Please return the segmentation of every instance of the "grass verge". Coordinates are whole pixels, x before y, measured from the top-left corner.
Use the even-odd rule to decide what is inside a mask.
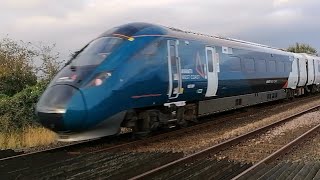
[[[30,127],[32,126],[24,128],[22,131],[12,131],[5,133],[0,133],[0,149],[19,149],[32,147],[39,146],[43,146],[51,144],[55,142],[56,137],[55,133],[52,132],[42,127]]]

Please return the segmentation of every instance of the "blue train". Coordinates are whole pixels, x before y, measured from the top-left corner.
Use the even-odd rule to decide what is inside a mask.
[[[58,133],[60,141],[76,141],[97,138],[112,135],[119,133],[121,127],[126,127],[137,133],[147,133],[156,129],[178,126],[184,126],[202,116],[270,101],[292,97],[303,94],[316,92],[320,90],[320,57],[303,54],[297,54],[258,44],[234,39],[205,35],[162,26],[145,23],[130,23],[109,30],[87,44],[84,48],[77,52],[52,81],[38,102],[36,111],[41,123],[47,128]]]

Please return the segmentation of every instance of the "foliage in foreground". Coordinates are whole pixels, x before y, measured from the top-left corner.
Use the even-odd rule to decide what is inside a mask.
[[[45,82],[40,82],[33,86],[29,86],[20,92],[11,97],[7,96],[0,98],[0,132],[9,132],[14,130],[21,129],[24,127],[37,125],[36,122],[36,116],[34,112],[36,103],[44,90],[47,83]]]
[[[33,126],[38,126],[35,113],[35,106],[38,100],[51,78],[57,73],[63,63],[58,61],[59,53],[54,51],[55,45],[51,45],[51,46],[40,43],[36,45],[31,43],[26,43],[22,41],[16,41],[7,37],[1,40],[0,41],[0,133],[19,131],[26,127]],[[40,61],[36,67],[35,60]]]
[[[35,107],[38,100],[48,83],[58,71],[63,63],[58,61],[59,53],[54,51],[55,45],[49,45],[26,43],[22,41],[15,41],[7,37],[1,40],[0,41],[0,149],[30,147],[40,145],[46,145],[52,143],[55,138],[55,134],[52,132],[39,126],[35,112]],[[40,61],[36,67],[35,65],[35,60]]]

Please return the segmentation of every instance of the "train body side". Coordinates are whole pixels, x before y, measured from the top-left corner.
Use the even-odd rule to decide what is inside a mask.
[[[175,98],[170,98],[166,101],[172,102],[177,101],[190,101],[195,100],[199,101],[204,99],[217,98],[274,90],[283,89],[287,82],[290,75],[297,77],[297,71],[292,71],[295,69],[293,61],[293,57],[288,54],[279,54],[243,49],[237,47],[235,48],[231,46],[226,47],[219,44],[207,43],[190,39],[172,39],[164,38],[162,43],[165,47],[167,41],[178,41],[178,54],[175,58],[180,59],[181,68],[180,69],[182,86],[180,90],[176,90],[175,94],[180,94]],[[208,76],[206,48],[208,47],[214,49],[213,57],[215,60],[215,64],[212,64],[212,69],[216,69],[216,75],[218,80],[216,94],[209,97],[205,95],[208,87]],[[160,53],[162,55],[159,61],[164,62],[158,72],[154,72],[164,75],[161,78],[166,80],[162,86],[166,87],[161,91],[163,91],[169,87],[168,67],[167,63],[171,62],[167,60],[168,56],[168,51],[164,48],[162,48]],[[173,79],[180,76],[179,72],[172,75]],[[227,49],[227,53],[223,51]],[[294,88],[294,84],[291,86]]]
[[[82,65],[77,64],[80,60],[76,56],[74,62],[65,66],[51,83],[38,104],[37,109],[41,121],[46,127],[66,136],[68,141],[81,140],[117,134],[121,125],[132,128],[136,128],[141,120],[144,124],[142,130],[148,130],[174,121],[178,124],[185,124],[185,119],[192,120],[199,116],[232,109],[303,94],[308,91],[320,91],[320,58],[304,54],[291,53],[268,47],[240,41],[210,37],[173,30],[169,28],[142,23],[134,23],[111,29],[92,42],[105,43],[114,48],[111,52],[95,54],[95,57],[103,58],[100,62],[94,65],[90,64],[91,58],[87,58]],[[184,116],[177,116],[185,111]]]

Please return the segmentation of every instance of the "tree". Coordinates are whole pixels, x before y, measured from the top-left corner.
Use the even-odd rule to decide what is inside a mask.
[[[288,47],[287,51],[297,53],[302,53],[313,54],[317,54],[317,50],[309,45],[308,44],[298,43],[294,44],[296,45],[289,46],[289,49]]]
[[[34,85],[37,83],[37,79],[36,74],[34,70],[33,63],[33,57],[37,56],[37,52],[31,48],[29,43],[25,43],[21,41],[20,43],[8,38],[5,38],[0,41],[0,94],[4,94],[10,96],[15,94],[25,88],[25,87]]]
[[[0,41],[0,94],[4,95],[11,96],[19,92],[28,86],[32,86],[37,83],[37,79],[48,83],[60,69],[63,62],[58,61],[59,56],[58,52],[54,51],[55,44],[51,45],[45,45],[42,43],[37,44],[27,43],[21,41],[17,42],[7,37]],[[41,62],[41,67],[35,67],[34,59]]]
[[[37,67],[37,72],[40,73],[41,73],[42,77],[43,80],[48,81],[52,80],[53,78],[58,72],[61,68],[63,63],[63,61],[58,61],[59,57],[59,53],[54,51],[55,45],[56,44],[50,45],[44,45],[41,43],[36,47],[38,47],[39,55],[40,60],[42,61],[42,65],[38,68]]]

